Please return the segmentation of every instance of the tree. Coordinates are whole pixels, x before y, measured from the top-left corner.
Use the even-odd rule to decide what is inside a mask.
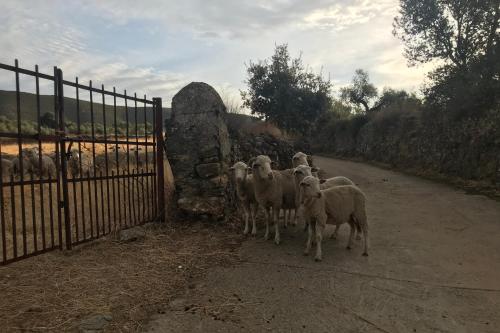
[[[341,99],[345,101],[364,108],[364,111],[367,113],[378,109],[382,106],[377,104],[378,103],[373,104],[378,95],[376,87],[371,83],[369,81],[369,77],[368,72],[362,69],[357,69],[350,85],[341,89]]]
[[[43,127],[52,128],[56,128],[57,126],[57,122],[55,121],[54,114],[50,112],[45,112],[40,118],[40,125]]]
[[[405,55],[411,64],[423,63],[431,61],[439,61],[443,64],[428,75],[432,83],[425,88],[426,104],[436,110],[444,110],[460,117],[479,116],[486,110],[494,107],[500,99],[500,0],[400,0],[400,14],[394,21],[394,34],[405,43]]]
[[[247,69],[247,80],[248,90],[241,92],[244,107],[250,108],[251,113],[275,124],[283,129],[304,134],[309,132],[315,120],[329,109],[332,102],[331,91],[331,84],[329,80],[324,80],[322,76],[311,72],[304,68],[300,57],[292,59],[289,54],[287,44],[276,46],[274,54],[271,58],[256,63],[251,61]]]
[[[399,16],[395,18],[393,33],[405,43],[405,54],[411,64],[428,62],[432,60],[443,60],[447,63],[451,63],[460,68],[466,67],[472,60],[484,55],[491,57],[494,49],[499,40],[499,36],[500,0],[400,0],[400,9]]]

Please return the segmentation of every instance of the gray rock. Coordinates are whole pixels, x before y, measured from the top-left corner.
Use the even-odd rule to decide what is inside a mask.
[[[172,101],[172,116],[167,128],[167,152],[170,158],[171,166],[176,183],[176,189],[178,197],[178,208],[189,214],[200,215],[200,214],[211,215],[217,218],[224,214],[220,207],[220,202],[224,203],[227,184],[223,177],[227,171],[227,166],[230,161],[230,142],[225,121],[226,109],[222,100],[217,92],[209,85],[199,82],[193,82],[182,89],[175,95]],[[216,202],[214,207],[210,207],[211,202]]]
[[[135,227],[128,229],[120,230],[118,234],[118,240],[121,242],[129,242],[134,241],[141,240],[145,238],[145,230],[141,227]]]
[[[209,178],[214,177],[218,175],[220,175],[221,169],[221,167],[219,163],[208,163],[204,164],[200,164],[196,166],[196,171],[198,175],[199,176],[203,178]]]
[[[102,331],[108,324],[112,319],[112,316],[107,314],[99,314],[88,317],[82,320],[78,326],[78,331],[84,333],[92,333]]]

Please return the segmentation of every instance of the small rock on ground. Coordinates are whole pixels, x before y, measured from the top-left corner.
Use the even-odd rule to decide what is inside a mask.
[[[98,315],[94,315],[90,317],[83,319],[80,323],[78,327],[78,331],[82,333],[93,333],[98,332],[104,329],[108,323],[112,320],[112,315],[99,314]]]

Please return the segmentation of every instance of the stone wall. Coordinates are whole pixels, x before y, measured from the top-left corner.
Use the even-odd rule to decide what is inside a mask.
[[[483,186],[500,189],[500,117],[497,112],[480,119],[466,119],[458,121],[444,121],[435,118],[425,121],[420,113],[412,112],[401,112],[397,114],[383,114],[370,118],[354,131],[349,130],[348,126],[339,126],[329,129],[330,136],[322,136],[322,141],[329,141],[322,145],[317,145],[315,149],[333,153],[339,156],[352,157],[360,157],[366,160],[381,162],[401,169],[412,170],[419,174],[440,175],[481,182]]]
[[[193,82],[182,89],[173,97],[171,118],[167,125],[167,136],[166,145],[167,153],[175,180],[178,207],[181,212],[190,215],[220,219],[224,217],[226,204],[226,195],[228,183],[227,170],[230,157],[230,143],[227,128],[224,120],[226,109],[218,93],[209,85],[199,82]]]

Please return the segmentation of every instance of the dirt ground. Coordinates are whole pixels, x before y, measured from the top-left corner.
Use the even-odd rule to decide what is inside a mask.
[[[0,332],[78,332],[81,321],[97,315],[111,316],[112,320],[105,328],[105,332],[140,332],[152,314],[166,311],[168,302],[186,288],[194,288],[195,282],[205,275],[206,270],[216,265],[228,265],[238,259],[238,251],[242,238],[229,225],[180,222],[174,225],[162,225],[148,224],[145,228],[145,239],[125,243],[117,241],[112,235],[76,248],[71,251],[55,251],[0,267]]]
[[[323,246],[323,262],[317,263],[302,254],[306,235],[299,226],[284,231],[280,247],[262,240],[262,226],[258,238],[245,241],[240,250],[241,262],[233,267],[215,267],[197,283],[196,288],[189,288],[169,303],[168,311],[155,317],[145,329],[149,332],[263,332],[267,331],[280,332],[500,332],[500,204],[483,196],[469,195],[445,185],[358,163],[317,157],[315,162],[330,175],[343,175],[352,178],[366,194],[370,227],[371,249],[369,257],[361,257],[361,242],[350,251],[345,250],[348,228],[344,225],[337,240],[326,239]]]

